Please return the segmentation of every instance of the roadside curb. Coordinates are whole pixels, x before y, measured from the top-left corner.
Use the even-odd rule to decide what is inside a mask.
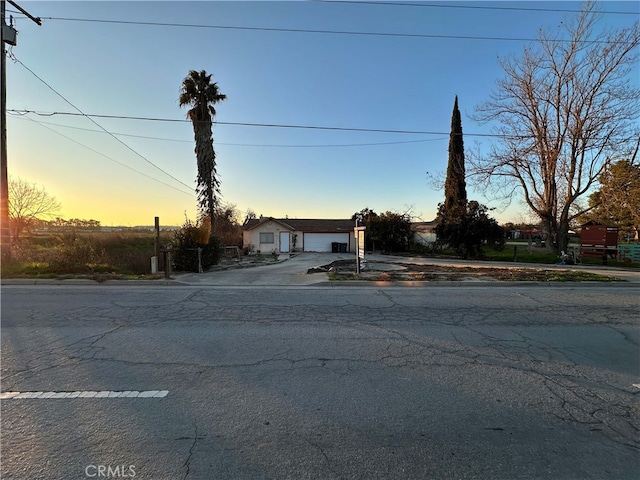
[[[89,279],[66,279],[62,280],[52,279],[9,279],[0,279],[0,286],[21,286],[44,285],[52,285],[63,286],[67,285],[80,286],[106,286],[111,285],[128,286],[143,285],[147,286],[160,285],[164,285],[168,286],[175,285],[190,285],[185,283],[170,279],[168,280],[163,279],[157,280],[108,280],[101,282]]]
[[[190,283],[177,280],[110,280],[103,282],[79,279],[60,280],[50,279],[8,279],[0,282],[0,286],[107,286],[150,286],[220,288],[235,287],[245,287],[270,289],[275,288],[307,288],[311,287],[332,288],[433,288],[453,287],[492,288],[514,287],[525,288],[561,288],[565,287],[578,288],[610,287],[615,288],[640,288],[639,284],[623,280],[618,282],[608,281],[604,282],[598,281],[571,282],[553,281],[549,282],[535,281],[414,281],[373,281],[351,280],[336,281],[326,280],[308,284],[282,284],[262,285],[230,284],[226,285],[199,283]]]
[[[559,287],[600,287],[609,286],[613,287],[638,288],[638,284],[623,280],[619,282],[609,281],[589,281],[579,282],[575,281],[571,282],[555,281],[546,282],[538,281],[431,281],[368,281],[354,280],[332,281],[328,281],[314,284],[311,286],[325,286],[329,288],[346,287],[383,287],[387,288],[392,287],[426,288],[435,287],[480,287],[484,288],[488,287],[492,288],[511,287],[546,287],[550,288]]]

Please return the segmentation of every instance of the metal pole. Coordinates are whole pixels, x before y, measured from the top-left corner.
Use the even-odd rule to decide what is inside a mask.
[[[356,274],[359,275],[360,273],[360,262],[359,241],[359,234],[358,230],[359,224],[359,218],[356,214],[354,233],[356,245]]]

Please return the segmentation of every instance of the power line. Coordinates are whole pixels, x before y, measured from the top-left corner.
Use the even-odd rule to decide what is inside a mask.
[[[450,136],[451,132],[410,130],[382,129],[350,127],[319,126],[315,125],[285,124],[247,122],[236,122],[214,121],[214,125],[242,126],[251,127],[277,128],[292,129],[303,129],[325,131],[336,131],[370,133],[425,135]],[[131,116],[96,114],[82,114],[71,112],[41,112],[25,109],[21,110],[13,109],[8,109],[7,112],[19,114],[33,114],[41,116],[80,116],[102,118],[132,120],[164,122],[179,123],[191,123],[191,120],[187,120],[153,117]],[[534,135],[512,135],[492,133],[473,133],[465,132],[464,137],[475,137],[498,138],[517,140],[524,140],[532,138],[538,138]]]
[[[432,139],[413,140],[382,142],[377,142],[338,144],[254,144],[240,143],[214,142],[218,145],[245,147],[258,147],[262,148],[266,147],[281,148],[327,148],[350,147],[375,146],[420,143],[435,141],[447,140],[447,137]],[[193,140],[188,140],[174,139],[141,135],[112,132],[113,135],[127,137],[153,140],[184,143],[193,143]],[[48,125],[77,130],[98,133],[104,133],[104,131],[54,123],[38,121],[37,123],[43,125]],[[15,118],[22,118],[24,115],[15,115]],[[11,111],[8,113],[17,113]]]
[[[160,180],[134,168],[107,155],[86,145],[47,126],[44,122],[40,122],[31,118],[25,117],[25,119],[33,122],[61,136],[66,139],[110,160],[126,168],[168,187],[190,196],[194,196],[193,192],[187,192]],[[219,200],[218,204],[222,207],[233,209],[240,213],[247,213],[246,211],[238,209],[235,205]],[[95,132],[100,132],[96,130],[91,130]],[[58,126],[64,126],[63,124]]]
[[[291,28],[235,26],[162,22],[153,22],[118,20],[59,17],[41,17],[48,20],[98,23],[111,24],[170,27],[233,30],[297,33],[361,36],[411,38],[436,39],[461,40],[536,42],[539,38],[496,37],[492,36],[458,35],[419,34],[403,33],[368,32]],[[592,44],[614,44],[620,42],[601,40],[582,40],[577,43]],[[572,40],[553,40],[558,43],[569,42]]]
[[[187,192],[164,182],[158,179],[138,170],[107,155],[84,144],[49,127],[43,122],[32,119],[28,117],[24,117],[25,119],[33,122],[85,148],[139,174],[187,195],[193,196],[193,193]],[[247,211],[238,209],[234,204],[227,203],[219,199],[218,204],[224,208],[230,208],[240,213],[248,213]],[[37,112],[10,110],[8,112],[19,114],[35,113]],[[405,143],[429,141],[431,140],[414,140],[416,141],[398,142],[385,142],[390,144],[397,143]],[[95,132],[102,132],[98,130],[89,130]],[[58,126],[67,127],[69,126],[62,125],[56,125]],[[86,130],[88,129],[79,128],[80,130]],[[430,139],[433,140],[442,140],[440,139]],[[70,128],[77,128],[79,127],[69,127]],[[257,146],[255,145],[246,145],[249,146]],[[345,145],[349,147],[353,145]]]
[[[191,187],[158,166],[111,133],[98,123],[90,116],[86,114],[40,77],[22,62],[13,55],[13,60],[18,63],[29,72],[72,107],[80,113],[76,115],[80,115],[88,119],[99,128],[136,155],[142,159],[153,167],[166,175],[182,185],[190,189]]]
[[[52,128],[50,128],[43,122],[39,122],[36,120],[27,117],[26,119],[37,124],[70,141],[95,153],[132,171],[164,185],[186,195],[193,197],[193,192],[187,192],[145,173],[115,159],[103,153],[57,131]],[[236,208],[235,205],[218,200],[218,204],[224,208],[230,208],[240,213],[247,213],[246,211]],[[99,132],[99,130],[91,130],[95,132]],[[57,125],[60,126],[67,126],[65,125]]]
[[[110,132],[114,135],[118,136],[162,141],[186,143],[193,143],[193,140],[172,139],[168,138],[156,137],[123,133],[115,132]],[[99,130],[74,126],[61,124],[50,122],[37,121],[38,124],[43,125],[47,125],[82,131],[97,133],[106,133],[102,130]],[[26,117],[24,112],[9,111],[8,113],[14,114],[14,118],[20,119],[25,118],[23,119],[33,120]],[[216,142],[218,144],[222,144],[217,142]]]
[[[406,3],[400,2],[368,1],[344,0],[311,0],[320,3],[350,4],[373,5],[387,6],[410,7],[437,8],[462,9],[491,10],[512,11],[558,12],[559,13],[581,13],[581,10],[571,9],[549,8],[525,7],[486,6],[478,5],[454,5],[446,3],[442,4]],[[638,12],[614,11],[601,12],[607,14],[630,15],[638,15]]]
[[[193,197],[194,193],[192,192],[187,192],[160,180],[134,168],[107,155],[86,145],[47,126],[45,122],[41,122],[27,117],[25,119],[35,123],[61,136],[74,143],[75,143],[124,167],[150,179],[164,185],[177,191]],[[220,200],[218,202],[221,207],[230,208],[240,213],[248,213],[245,211],[239,209],[233,205]],[[95,132],[100,132],[96,130],[92,130]]]
[[[446,3],[434,4],[411,2],[413,3],[375,1],[345,0],[309,0],[316,3],[337,4],[350,4],[384,6],[447,9],[456,9],[506,11],[570,13],[582,13],[582,10],[576,9],[550,8],[528,7],[497,6],[477,5],[457,5]],[[638,15],[639,12],[625,11],[602,11],[601,13],[605,15]],[[22,13],[20,11],[7,9],[6,11],[12,13]],[[47,19],[58,19],[54,17],[40,17]]]
[[[49,127],[41,122],[28,117],[26,119],[39,125],[61,136],[66,139],[83,147],[101,156],[126,168],[175,190],[193,197],[193,192],[186,192],[183,190],[162,181],[145,173],[130,166],[82,143]]]
[[[319,126],[311,125],[246,122],[235,122],[215,121],[214,124],[221,125],[274,128],[301,129],[371,133],[405,134],[449,136],[451,132],[408,130],[382,129],[347,127]],[[32,110],[23,110],[9,109],[8,112],[21,113],[30,113],[41,116],[85,116],[99,118],[103,118],[133,120],[165,122],[183,123],[192,122],[189,120],[173,119],[153,117],[132,116],[93,114],[80,114],[72,112],[40,112]],[[469,133],[465,132],[464,136],[508,138],[526,138],[523,136],[508,136],[500,134],[480,133]]]

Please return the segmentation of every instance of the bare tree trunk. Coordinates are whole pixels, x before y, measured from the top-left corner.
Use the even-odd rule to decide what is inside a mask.
[[[559,226],[557,238],[557,247],[555,251],[556,253],[565,252],[565,254],[568,250],[569,238],[569,226],[568,222],[562,221]]]

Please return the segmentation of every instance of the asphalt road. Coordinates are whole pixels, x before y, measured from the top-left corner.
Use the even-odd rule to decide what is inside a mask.
[[[409,288],[262,287],[90,286],[2,286],[2,426],[2,478],[23,480],[108,478],[165,479],[509,479],[637,479],[640,468],[640,304],[637,285],[597,284],[564,286],[559,284],[533,288],[529,286]]]

